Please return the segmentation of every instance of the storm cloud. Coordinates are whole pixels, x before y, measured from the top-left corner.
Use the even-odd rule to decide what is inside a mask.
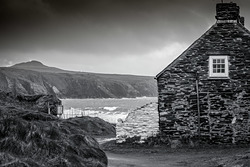
[[[154,75],[167,65],[195,40],[201,36],[210,26],[215,23],[215,6],[220,0],[139,0],[51,0],[2,0],[0,6],[0,66],[4,66],[23,61],[34,60],[38,60],[48,65],[73,70],[98,72],[113,73],[123,73],[149,75]],[[250,2],[246,0],[234,1],[241,7],[241,15],[246,17],[246,27],[249,27],[250,14],[248,9]]]

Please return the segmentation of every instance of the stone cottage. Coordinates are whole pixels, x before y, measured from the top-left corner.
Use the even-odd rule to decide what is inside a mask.
[[[216,23],[186,50],[170,64],[156,76],[158,87],[158,94],[159,129],[162,136],[166,136],[174,140],[197,137],[202,141],[206,141],[211,144],[234,143],[250,143],[250,47],[250,32],[244,26],[244,18],[239,16],[239,6],[235,3],[220,3],[216,5]]]

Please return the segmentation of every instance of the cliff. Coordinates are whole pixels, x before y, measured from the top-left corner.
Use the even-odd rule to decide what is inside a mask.
[[[54,67],[50,67],[46,66],[39,62],[35,61],[30,61],[32,62],[23,63],[15,65],[11,67],[0,67],[0,90],[3,90],[19,94],[31,95],[44,94],[51,94],[56,95],[61,98],[120,98],[125,97],[130,98],[130,97],[153,96],[157,96],[156,82],[153,77],[147,76],[122,75],[110,74],[102,74],[94,73],[78,72],[62,70]]]

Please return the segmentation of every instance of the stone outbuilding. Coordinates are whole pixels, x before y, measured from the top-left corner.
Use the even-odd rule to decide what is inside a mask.
[[[162,136],[166,136],[174,140],[199,137],[201,141],[206,141],[211,144],[234,143],[250,143],[250,46],[250,32],[244,26],[244,18],[239,15],[239,6],[235,3],[219,3],[216,7],[216,23],[186,50],[162,71],[156,77],[158,85],[158,101],[159,123],[159,129]]]

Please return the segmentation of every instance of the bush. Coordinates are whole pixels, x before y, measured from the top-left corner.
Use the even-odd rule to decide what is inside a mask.
[[[157,145],[168,145],[170,144],[170,140],[168,136],[163,136],[160,134],[156,134],[158,135],[148,137],[145,141],[144,139],[146,145],[152,146]]]
[[[133,136],[135,137],[130,137],[125,139],[125,143],[128,144],[132,144],[139,143],[141,139],[141,137],[139,136]]]

